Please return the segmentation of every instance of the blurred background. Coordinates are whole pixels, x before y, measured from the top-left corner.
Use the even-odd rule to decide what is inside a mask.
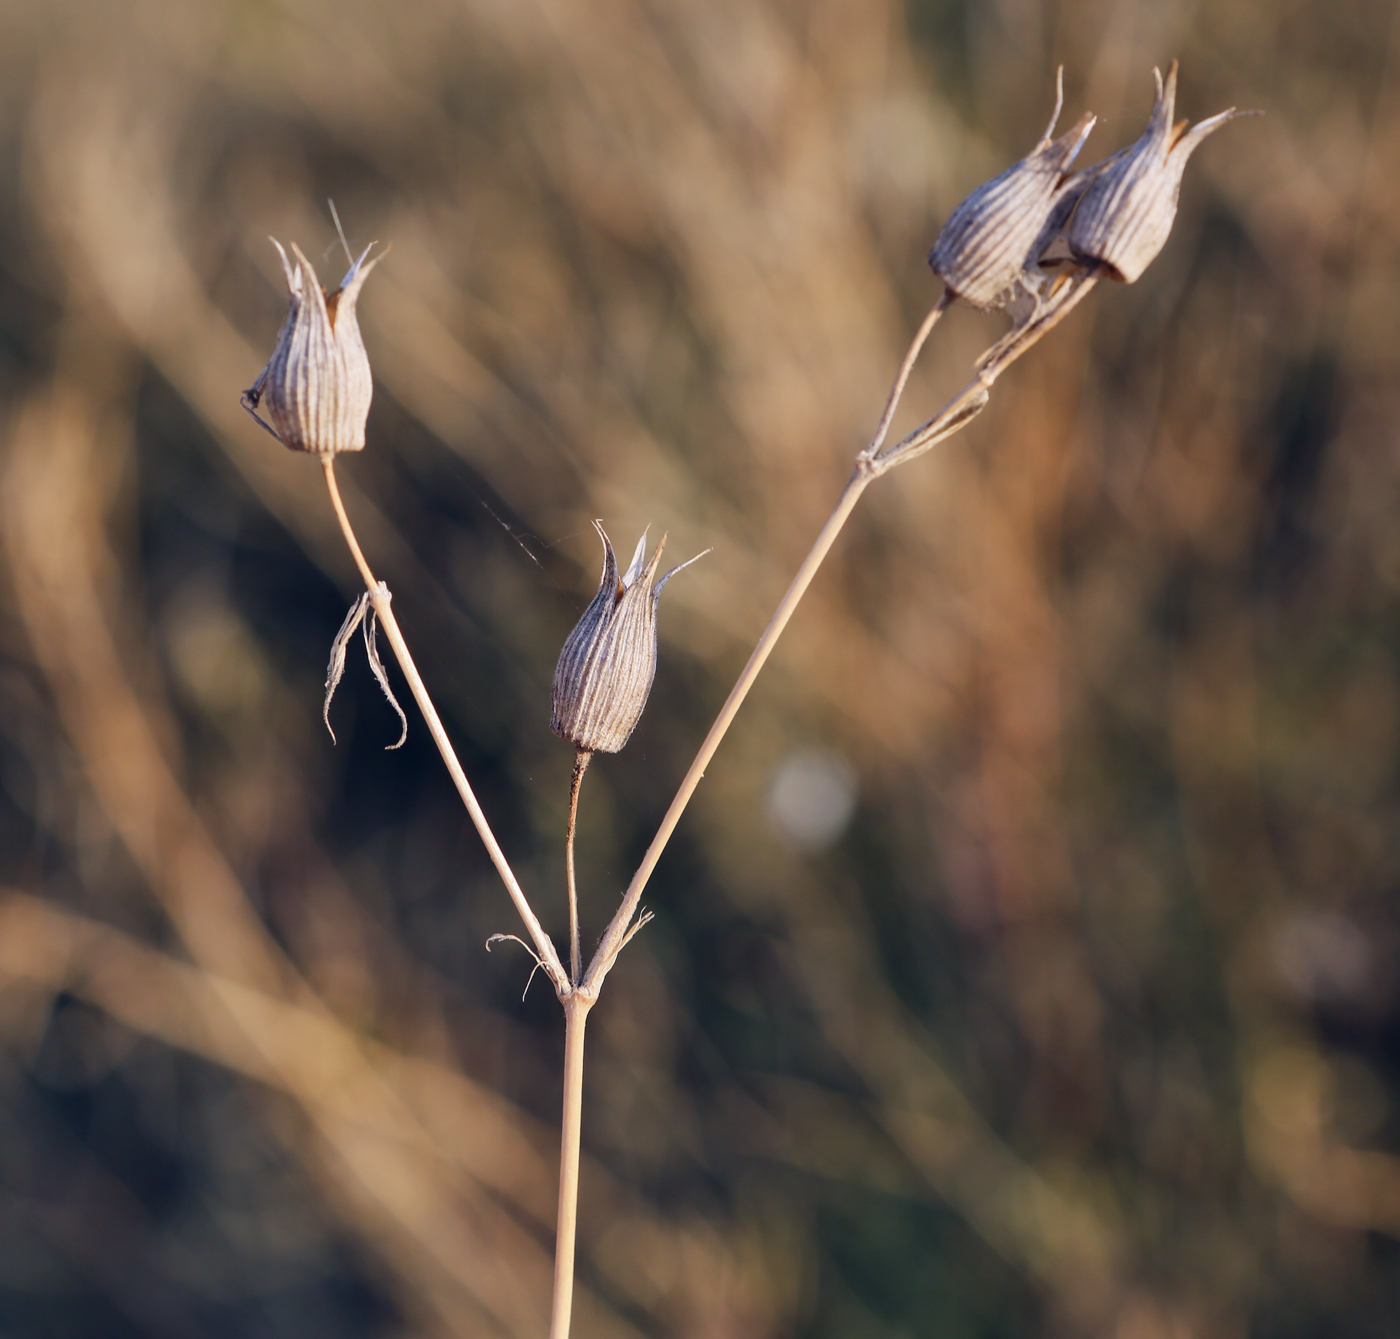
[[[565,933],[562,836],[572,755],[547,729],[554,658],[598,581],[597,516],[626,553],[647,524],[677,560],[714,549],[666,590],[656,690],[628,749],[595,762],[583,790],[579,862],[586,938],[598,935],[709,721],[872,429],[903,347],[939,290],[923,257],[953,205],[1035,142],[1064,63],[1067,119],[1098,112],[1085,163],[1135,139],[1151,106],[1151,67],[1181,57],[1180,116],[1256,106],[1192,159],[1174,236],[1139,284],[1102,287],[1006,377],[972,428],[869,492],[688,810],[645,899],[656,917],[614,970],[588,1030],[578,1336],[1213,1339],[1400,1335],[1400,452],[1400,25],[1380,0],[993,0],[431,0],[405,7],[351,0],[4,0],[0,20],[0,1326],[3,1336],[543,1336],[547,1326],[562,1033],[560,1008],[519,947],[484,940],[520,928],[417,716],[397,753],[398,724],[355,654],[325,730],[319,716],[329,645],[358,586],[314,461],[281,450],[238,406],[272,349],[287,302],[270,235],[300,244],[332,286],[346,267],[325,201],[334,198],[352,245],[393,244],[359,306],[377,383],[366,451],[340,464],[349,509],[496,831],[550,930]],[[1004,323],[956,308],[934,336],[895,426],[930,417]]]

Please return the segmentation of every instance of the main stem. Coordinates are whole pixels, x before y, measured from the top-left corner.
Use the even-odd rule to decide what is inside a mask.
[[[571,1319],[576,1239],[585,1027],[592,1000],[575,991],[562,1001],[566,1020],[558,1210],[555,1255],[553,1306],[549,1339],[568,1339]]]
[[[476,798],[420,676],[394,616],[387,587],[377,581],[362,552],[348,518],[335,477],[333,456],[322,456],[322,464],[332,504],[347,543],[369,591],[371,603],[460,796],[486,848],[488,854],[526,926],[542,965],[558,992],[566,993],[571,986],[552,942],[532,910]]]

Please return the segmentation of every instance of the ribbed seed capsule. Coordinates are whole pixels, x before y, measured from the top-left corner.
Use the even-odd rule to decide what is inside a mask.
[[[625,574],[619,579],[615,553],[600,521],[593,522],[605,548],[600,588],[563,646],[553,680],[551,729],[581,750],[616,752],[627,742],[640,717],[652,685],[657,661],[657,606],[666,581],[688,563],[679,565],[657,580],[655,575],[666,540],[664,535],[648,562],[645,533]]]
[[[1057,79],[1057,100],[1047,129],[1031,153],[1008,170],[979,187],[953,211],[929,254],[929,264],[953,294],[979,308],[1003,308],[1025,285],[1024,273],[1037,259],[1042,235],[1066,192],[1074,190],[1076,179],[1066,173],[1097,118],[1087,112],[1073,128],[1054,141],[1050,138],[1062,107],[1062,69]]]
[[[1186,119],[1173,125],[1178,63],[1173,60],[1164,85],[1160,70],[1153,69],[1157,95],[1147,128],[1136,143],[1081,175],[1089,181],[1070,222],[1067,242],[1075,257],[1103,264],[1110,276],[1123,282],[1134,282],[1164,246],[1176,215],[1182,175],[1188,158],[1203,140],[1231,118],[1250,114],[1231,108],[1202,122],[1188,131]]]
[[[373,387],[370,366],[356,318],[356,304],[362,284],[382,255],[367,262],[369,248],[353,263],[337,290],[324,294],[314,269],[293,242],[294,266],[277,240],[271,239],[278,250],[289,291],[290,307],[271,359],[253,387],[243,395],[244,405],[254,412],[264,399],[277,437],[289,448],[325,456],[362,449]]]

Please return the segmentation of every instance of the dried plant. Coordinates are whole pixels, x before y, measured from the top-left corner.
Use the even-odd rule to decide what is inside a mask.
[[[561,651],[552,691],[552,728],[578,750],[571,783],[566,842],[571,945],[569,971],[536,916],[480,809],[392,614],[388,588],[374,577],[351,527],[335,478],[334,454],[362,447],[371,390],[369,367],[355,320],[355,301],[371,267],[361,255],[336,291],[323,295],[310,264],[294,245],[295,268],[281,255],[292,303],[275,354],[243,401],[252,413],[265,396],[280,441],[321,457],[332,505],[366,585],[335,640],[327,683],[327,707],[343,668],[346,641],[362,619],[372,668],[388,693],[372,633],[378,617],[466,807],[527,928],[532,954],[553,985],[565,1014],[564,1094],[551,1338],[566,1339],[570,1328],[575,1252],[585,1025],[619,952],[648,920],[639,908],[643,891],[689,799],[766,660],[865,489],[876,479],[949,437],[981,413],[1000,374],[1070,313],[1104,274],[1131,283],[1161,248],[1170,229],[1185,161],[1205,136],[1236,114],[1233,109],[1203,122],[1188,134],[1171,124],[1178,68],[1173,62],[1145,133],[1138,143],[1080,174],[1068,170],[1095,121],[1088,113],[1057,141],[1050,138],[1062,104],[1062,84],[1048,128],[1030,155],[971,194],[953,212],[928,258],[946,287],[913,337],[872,439],[855,459],[855,469],[696,754],[585,971],[581,957],[573,852],[580,783],[594,751],[615,752],[626,743],[643,711],[656,669],[656,611],[662,588],[679,567],[656,579],[665,537],[647,560],[645,534],[622,576],[602,522],[594,522],[605,549],[600,587]],[[1010,331],[979,358],[967,387],[918,429],[887,445],[888,431],[916,360],[943,312],[959,296],[977,307],[1004,309],[1013,321]]]
[[[572,979],[576,986],[580,979],[581,963],[574,856],[574,842],[580,786],[591,756],[596,751],[615,753],[626,744],[642,714],[655,676],[657,657],[657,608],[666,582],[703,553],[655,578],[666,540],[664,534],[648,562],[644,532],[625,574],[619,577],[613,546],[600,521],[593,522],[604,547],[604,560],[599,589],[562,649],[552,683],[552,731],[578,750],[571,784],[566,839],[566,875],[569,903]]]

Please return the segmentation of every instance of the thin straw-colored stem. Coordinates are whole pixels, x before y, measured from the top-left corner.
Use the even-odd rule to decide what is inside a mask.
[[[344,537],[371,596],[378,590],[379,584],[365,558],[347,515],[335,476],[333,455],[324,455],[321,460],[332,504]]]
[[[1025,325],[1014,330],[979,359],[977,374],[962,391],[944,406],[935,417],[897,442],[881,451],[867,451],[879,473],[912,460],[962,428],[985,407],[993,384],[1010,366],[1064,319],[1093,289],[1100,277],[1098,268],[1084,268],[1067,277],[1040,314]]]
[[[706,768],[803,595],[866,487],[875,476],[868,462],[862,459],[768,624],[683,779],[653,839],[595,953],[580,989],[593,999],[624,940],[646,884]]]
[[[566,869],[570,926],[570,945],[571,981],[577,986],[581,975],[581,953],[575,871],[574,845],[579,795],[582,779],[592,756],[592,750],[578,748],[571,781],[568,818],[566,832]]]
[[[628,935],[644,888],[705,770],[777,641],[864,490],[879,471],[873,462],[885,439],[914,364],[931,331],[954,298],[946,289],[922,322],[905,353],[872,441],[857,459],[857,468],[783,597],[680,784],[669,807],[591,961],[581,989],[593,999]]]
[[[871,442],[862,455],[871,458],[878,453],[885,440],[893,417],[915,363],[924,343],[943,313],[954,300],[953,292],[945,288],[912,340],[893,384],[883,413]]]
[[[580,989],[593,999],[627,937],[644,888],[708,764],[812,580],[866,487],[879,471],[873,462],[885,439],[914,364],[932,329],[953,299],[946,289],[923,321],[905,353],[872,441],[857,459],[857,468],[794,578],[701,745],[600,942]]]
[[[1066,315],[1091,288],[1097,276],[1090,270],[1075,274],[1056,303],[1048,305],[1044,313],[990,350],[973,381],[934,418],[895,445],[881,451],[893,416],[913,366],[931,330],[953,299],[946,289],[923,322],[903,360],[875,434],[869,446],[857,458],[855,471],[777,608],[686,773],[593,958],[580,989],[593,999],[626,940],[646,885],[705,770],[800,600],[864,491],[875,477],[923,452],[970,422],[986,403],[992,382],[1014,361]]]
[[[554,1288],[550,1339],[568,1339],[571,1318],[576,1240],[585,1026],[592,1000],[576,992],[563,1000],[566,1023],[558,1210],[555,1255]]]
[[[364,556],[344,508],[335,475],[333,457],[324,456],[322,462],[331,501],[344,536],[369,591],[371,603],[460,796],[486,848],[489,855],[529,933],[541,965],[562,997],[572,988],[553,944],[535,915],[484,815],[425,687],[392,612],[390,593],[384,584],[377,581]]]

